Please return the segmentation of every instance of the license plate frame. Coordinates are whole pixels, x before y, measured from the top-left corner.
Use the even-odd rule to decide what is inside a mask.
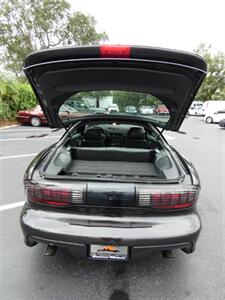
[[[114,260],[115,261],[128,261],[129,259],[129,250],[128,246],[123,246],[105,245],[91,244],[89,248],[89,259],[94,260],[101,260],[110,261]]]

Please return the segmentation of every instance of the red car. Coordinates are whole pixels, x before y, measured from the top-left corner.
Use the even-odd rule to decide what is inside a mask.
[[[33,126],[38,127],[40,126],[48,123],[40,106],[38,105],[32,109],[24,111],[19,111],[17,115],[17,121],[21,123],[22,124],[29,124]],[[82,116],[87,114],[86,113],[82,113],[77,111],[77,110],[72,107],[65,104],[60,107],[59,111],[59,115],[61,119],[62,119],[74,118]]]
[[[33,108],[29,110],[19,111],[17,115],[17,121],[21,123],[22,124],[29,124],[36,127],[40,126],[43,124],[47,124],[47,121],[40,106],[38,105]]]
[[[155,113],[158,114],[169,114],[169,112],[166,106],[164,105],[157,105],[156,110],[155,108]]]

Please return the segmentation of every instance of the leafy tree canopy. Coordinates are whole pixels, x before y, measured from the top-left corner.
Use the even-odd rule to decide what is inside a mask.
[[[99,102],[101,98],[107,97],[111,96],[113,100],[114,103],[118,104],[119,108],[122,110],[124,110],[126,106],[134,106],[137,108],[144,105],[145,106],[154,106],[161,103],[162,102],[152,95],[138,92],[124,91],[91,91],[89,92],[82,92],[78,93],[71,97],[70,98],[70,99],[83,101],[82,100],[85,98],[91,98],[96,100],[96,106],[99,107],[100,102]]]
[[[114,90],[113,95],[114,102],[118,104],[120,109],[123,110],[124,110],[126,106],[134,106],[137,108],[138,108],[143,105],[146,106],[153,106],[161,103],[157,98],[149,94],[134,92],[119,91],[115,91]]]
[[[1,60],[7,69],[13,71],[16,75],[20,75],[23,67],[23,62],[26,56],[31,52],[56,46],[73,44],[78,45],[98,44],[100,41],[104,41],[108,39],[107,34],[103,32],[98,33],[95,28],[96,24],[96,20],[90,15],[86,15],[80,12],[71,13],[70,8],[70,4],[65,0],[0,0],[0,34]]]
[[[31,87],[28,83],[19,81],[14,78],[7,77],[0,74],[0,120],[15,118],[17,111],[34,107],[37,103],[36,98],[33,92]]]
[[[202,44],[194,51],[198,54],[203,57],[206,61],[208,66],[208,70],[207,75],[198,93],[194,99],[203,101],[210,100],[217,100],[221,99],[221,100],[225,99],[225,57],[224,53],[219,52],[215,54],[213,54],[211,50],[211,46],[207,46],[204,44]]]

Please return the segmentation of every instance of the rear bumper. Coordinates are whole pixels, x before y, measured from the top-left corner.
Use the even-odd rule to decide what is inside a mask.
[[[185,252],[190,253],[194,251],[196,242],[198,238],[201,228],[201,221],[196,213],[192,213],[181,216],[180,215],[145,217],[136,216],[114,217],[85,215],[70,213],[52,212],[33,209],[25,206],[21,214],[21,224],[25,239],[25,243],[31,247],[36,242],[41,242],[47,244],[51,244],[63,247],[72,247],[81,252],[86,256],[90,244],[129,246],[133,255],[141,250],[149,252],[157,250],[160,251],[170,249],[184,249]]]

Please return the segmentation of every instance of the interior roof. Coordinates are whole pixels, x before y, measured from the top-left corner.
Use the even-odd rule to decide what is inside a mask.
[[[49,102],[54,106],[58,107],[67,99],[69,95],[72,95],[79,91],[114,90],[121,90],[141,92],[151,94],[162,100],[171,109],[176,108],[181,101],[185,101],[187,95],[191,90],[193,83],[190,78],[182,74],[172,74],[167,72],[163,72],[148,70],[121,68],[114,69],[114,68],[85,68],[81,69],[51,71],[43,74],[39,77],[39,83]]]
[[[61,122],[57,116],[58,109],[64,101],[77,92],[81,91],[102,90],[119,90],[141,92],[151,94],[161,100],[167,106],[170,111],[171,118],[167,127],[176,130],[180,125],[191,103],[199,85],[206,74],[193,68],[187,68],[180,65],[175,65],[157,62],[128,60],[119,60],[109,59],[107,60],[64,61],[64,63],[59,63],[55,62],[51,64],[41,65],[24,70],[35,92],[43,110],[47,116],[49,124],[53,127],[62,126]]]

